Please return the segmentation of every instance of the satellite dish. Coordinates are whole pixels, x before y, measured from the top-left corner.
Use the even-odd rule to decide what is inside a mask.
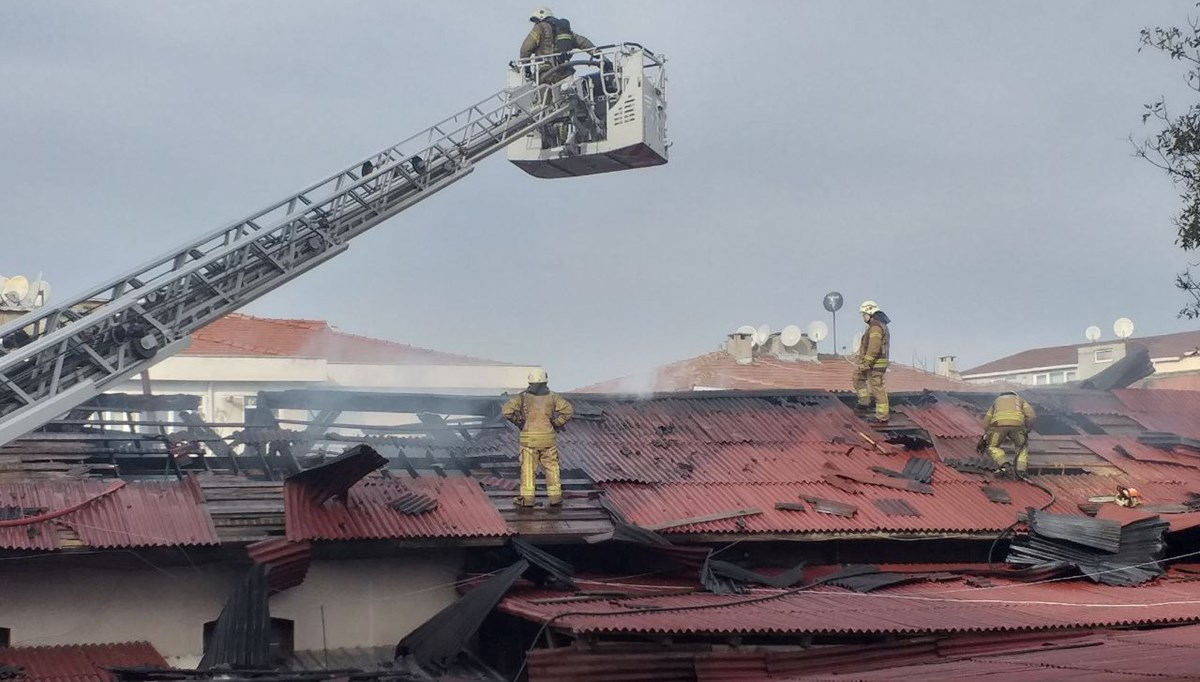
[[[1097,326],[1093,325],[1088,327],[1085,331],[1085,337],[1090,341],[1094,342],[1100,339],[1101,335],[1101,329]]]
[[[737,334],[742,334],[751,336],[753,338],[757,331],[755,327],[751,325],[743,325],[738,327],[736,331]]]
[[[789,348],[798,344],[802,340],[804,333],[797,325],[786,325],[781,331],[780,336],[780,340],[784,346]]]
[[[23,276],[18,275],[8,278],[2,290],[0,290],[0,295],[9,305],[17,305],[28,296],[29,290],[29,281]]]
[[[758,327],[755,333],[754,339],[754,343],[760,346],[763,346],[771,336],[771,329],[769,325],[763,324]]]
[[[861,333],[857,333],[853,340],[853,343],[849,350],[850,353],[857,353],[861,345],[863,334]]]
[[[815,342],[819,342],[827,337],[829,329],[827,324],[822,321],[818,320],[809,324],[808,329],[808,336]]]
[[[1117,337],[1122,339],[1129,338],[1132,334],[1134,330],[1134,324],[1132,320],[1123,316],[1114,322],[1113,329]]]

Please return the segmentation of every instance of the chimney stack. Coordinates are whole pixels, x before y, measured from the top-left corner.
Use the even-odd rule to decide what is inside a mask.
[[[935,371],[936,375],[957,379],[962,378],[955,364],[956,356],[950,355],[939,357]]]
[[[728,334],[728,339],[726,345],[726,350],[735,360],[737,364],[751,364],[753,361],[753,342],[752,335],[747,333],[736,333]]]

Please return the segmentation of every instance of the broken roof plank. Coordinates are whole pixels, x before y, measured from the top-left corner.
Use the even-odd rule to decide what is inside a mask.
[[[813,508],[817,512],[842,516],[849,518],[853,517],[857,512],[857,508],[855,505],[813,496],[802,496]]]
[[[367,444],[360,444],[348,450],[330,462],[293,474],[285,480],[290,483],[297,483],[305,487],[311,496],[313,505],[319,505],[333,497],[345,498],[346,494],[352,486],[371,472],[388,464],[386,460]]]
[[[691,517],[654,524],[641,526],[647,530],[655,531],[684,526],[758,515],[763,513],[761,509],[753,508],[745,508],[705,515]]]
[[[983,493],[991,502],[999,504],[1011,504],[1011,498],[1008,492],[1001,488],[987,485],[980,487]]]
[[[889,516],[907,516],[916,517],[921,516],[920,512],[909,504],[904,500],[896,498],[877,498],[872,500],[873,503],[880,511]]]

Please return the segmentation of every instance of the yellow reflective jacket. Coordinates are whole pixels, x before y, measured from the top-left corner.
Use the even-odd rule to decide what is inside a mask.
[[[999,427],[1020,427],[1028,430],[1036,420],[1036,413],[1030,404],[1018,395],[1009,393],[998,397],[984,416],[984,428]]]
[[[887,325],[877,318],[872,318],[868,324],[866,332],[862,336],[859,351],[859,365],[876,369],[884,369],[888,367],[889,361],[890,334]]]
[[[502,408],[502,416],[521,429],[520,441],[522,445],[533,447],[550,447],[556,443],[556,430],[561,428],[573,417],[573,406],[558,394],[550,392],[539,396],[525,391],[509,400]]]

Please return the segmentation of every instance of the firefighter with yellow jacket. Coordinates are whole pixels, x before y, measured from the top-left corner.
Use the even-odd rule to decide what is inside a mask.
[[[1028,468],[1028,434],[1036,419],[1036,413],[1030,404],[1013,391],[1005,391],[998,396],[983,418],[985,433],[983,437],[983,444],[994,460],[1001,475],[1007,474],[1008,468],[1006,453],[1001,446],[1006,441],[1012,442],[1018,450],[1016,461],[1016,470],[1018,475],[1024,475]]]
[[[523,60],[535,55],[542,57],[553,55],[560,55],[551,62],[547,61],[538,64],[536,78],[539,83],[552,84],[564,79],[573,73],[574,66],[560,66],[567,61],[566,54],[574,50],[595,50],[595,45],[586,37],[573,31],[568,20],[555,17],[549,8],[543,7],[534,11],[530,17],[533,27],[521,45],[519,56]]]
[[[874,421],[878,423],[888,423],[890,416],[890,405],[884,382],[884,377],[889,365],[890,334],[887,326],[890,320],[874,301],[869,300],[862,303],[859,310],[867,327],[862,335],[853,377],[853,384],[857,400],[857,412],[868,413],[874,400]]]
[[[562,493],[556,435],[573,416],[573,407],[567,400],[547,389],[548,375],[543,369],[535,369],[528,376],[529,388],[510,400],[502,408],[502,416],[519,428],[520,493],[513,503],[518,507],[533,507],[536,495],[535,481],[537,465],[541,466],[545,475],[548,503],[552,506],[562,505]]]

